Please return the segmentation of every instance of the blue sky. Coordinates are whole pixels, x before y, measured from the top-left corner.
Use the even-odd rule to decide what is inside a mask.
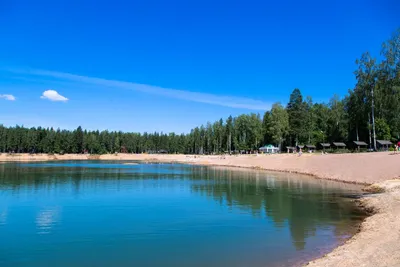
[[[311,95],[315,101],[327,101],[335,93],[343,96],[355,83],[353,72],[356,68],[355,59],[366,50],[379,57],[381,45],[400,24],[400,2],[393,0],[371,1],[265,1],[92,1],[63,0],[55,1],[2,0],[0,6],[0,122],[6,125],[49,126],[72,129],[80,125],[85,128],[131,131],[165,131],[188,132],[192,127],[232,115],[253,112],[264,113],[276,100],[286,104],[292,90],[297,87],[306,95]]]

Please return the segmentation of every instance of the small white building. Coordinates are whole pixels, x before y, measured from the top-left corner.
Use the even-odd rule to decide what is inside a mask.
[[[279,148],[274,146],[270,144],[259,148],[259,150],[261,153],[265,153],[270,154],[277,153],[279,152]]]

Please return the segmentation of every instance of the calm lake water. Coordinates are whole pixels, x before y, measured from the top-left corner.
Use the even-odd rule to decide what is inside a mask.
[[[351,185],[313,179],[304,176],[239,169],[230,169],[172,164],[143,164],[131,165],[115,162],[80,162],[19,163],[0,163],[0,266],[59,266],[172,266],[291,266],[325,253],[354,233],[363,216],[354,207],[346,195],[360,193],[360,187]]]

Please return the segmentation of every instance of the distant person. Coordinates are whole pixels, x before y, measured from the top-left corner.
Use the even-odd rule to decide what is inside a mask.
[[[302,154],[302,149],[300,147],[298,154],[298,156],[301,156]]]

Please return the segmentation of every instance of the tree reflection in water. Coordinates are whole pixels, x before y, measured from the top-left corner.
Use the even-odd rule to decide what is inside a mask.
[[[118,162],[105,164],[89,162],[71,162],[67,166],[63,163],[6,164],[0,164],[0,189],[7,189],[17,193],[20,188],[36,191],[40,188],[56,189],[60,185],[67,183],[72,183],[72,192],[77,194],[86,187],[102,189],[101,181],[108,180],[174,180],[179,179],[189,187],[192,192],[214,200],[223,205],[232,208],[244,209],[251,212],[256,217],[266,216],[274,222],[275,227],[280,228],[289,227],[293,243],[297,250],[304,249],[307,237],[315,235],[316,231],[322,227],[333,227],[336,237],[341,238],[349,232],[349,221],[354,220],[361,221],[365,216],[347,199],[343,198],[343,192],[350,193],[360,193],[360,187],[358,186],[316,179],[300,175],[259,171],[247,169],[207,167],[173,164],[153,164],[123,165]],[[175,184],[162,183],[162,187],[175,186]],[[150,186],[143,183],[141,186]]]
[[[251,210],[254,216],[260,216],[263,212],[274,221],[276,227],[281,228],[288,224],[294,246],[299,250],[304,249],[307,237],[312,236],[320,226],[334,226],[336,237],[341,238],[349,234],[349,219],[360,221],[364,218],[364,214],[359,210],[347,199],[343,198],[343,192],[350,193],[360,193],[360,187],[358,186],[329,181],[320,180],[301,175],[296,175],[281,173],[274,173],[250,170],[226,169],[213,167],[197,169],[196,176],[202,178],[208,182],[192,185],[194,191],[212,198],[223,205],[234,206]]]

